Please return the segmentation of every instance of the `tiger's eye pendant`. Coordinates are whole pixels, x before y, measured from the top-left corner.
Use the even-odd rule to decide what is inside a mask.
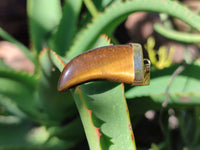
[[[98,80],[107,80],[126,83],[134,85],[148,85],[150,81],[150,61],[146,59],[143,59],[143,54],[141,45],[133,43],[128,45],[115,45],[97,48],[86,52],[78,56],[73,59],[67,64],[63,70],[59,80],[58,86],[58,90],[61,91],[67,90],[69,88],[89,81]]]

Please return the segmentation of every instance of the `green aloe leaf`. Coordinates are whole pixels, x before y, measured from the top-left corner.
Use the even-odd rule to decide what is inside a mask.
[[[166,27],[163,25],[159,23],[155,23],[157,24],[154,24],[154,30],[163,36],[169,39],[180,42],[192,44],[190,43],[199,43],[200,41],[200,34],[188,33],[176,31],[176,30],[168,28],[169,27]]]
[[[79,111],[83,125],[85,130],[89,145],[91,150],[104,150],[108,149],[113,150],[122,149],[131,150],[135,149],[135,143],[134,138],[131,127],[128,110],[125,99],[123,85],[121,84],[110,82],[104,82],[98,81],[100,82],[88,83],[80,86],[75,89],[74,94],[75,101]]]
[[[41,76],[39,86],[39,98],[42,103],[44,110],[49,116],[52,120],[58,123],[62,121],[68,120],[70,118],[74,118],[72,117],[76,116],[76,111],[75,104],[73,100],[73,98],[70,92],[68,91],[64,93],[59,93],[57,89],[58,80],[60,75],[60,71],[57,68],[53,63],[53,62],[60,63],[60,60],[55,53],[51,52],[48,50],[43,50],[40,54],[39,61],[40,59],[41,71]],[[51,61],[51,56],[52,54],[55,60]],[[63,67],[62,64],[58,64]]]
[[[113,4],[117,2],[122,2],[126,0],[100,0],[102,1],[97,0],[93,0],[93,2],[96,7],[99,11],[100,12],[105,11],[105,9],[111,5],[115,5]]]
[[[46,0],[31,0],[27,1],[27,10],[29,19],[30,31],[31,39],[35,48],[38,54],[46,44],[47,39],[48,39],[53,31],[59,23],[61,16],[61,6],[60,1],[56,0],[50,0],[52,1]]]
[[[165,13],[169,15],[180,19],[186,23],[187,23],[196,29],[199,30],[199,17],[186,8],[184,7],[180,4],[176,2],[172,1],[166,1],[144,0],[132,0],[130,1],[122,2],[114,3],[116,4],[110,6],[107,10],[101,13],[92,21],[91,25],[88,25],[86,30],[83,30],[78,36],[75,43],[74,44],[67,53],[66,57],[70,59],[76,56],[86,50],[90,49],[91,47],[96,41],[100,34],[107,33],[105,34],[110,34],[115,28],[121,22],[125,20],[128,15],[128,14],[140,11],[142,11],[160,13]],[[184,18],[183,14],[185,14]],[[184,13],[187,12],[189,13]]]
[[[1,124],[0,122],[0,150],[52,150],[57,149],[64,150],[69,148],[73,146],[75,142],[67,141],[63,141],[55,137],[50,138],[49,140],[50,135],[46,128],[43,126],[34,126],[33,123],[26,121],[22,121],[18,123],[8,124]]]
[[[77,142],[78,141],[85,138],[85,136],[84,132],[80,118],[76,118],[64,126],[58,127],[53,127],[49,129],[50,134],[52,137],[55,136],[59,138],[64,140]]]
[[[53,64],[58,68],[61,73],[64,67],[67,62],[68,61],[64,59],[66,58],[60,58],[62,57],[57,54],[55,54],[57,53],[51,50],[50,51],[50,56]]]
[[[0,85],[1,83],[0,91],[0,95],[2,95],[10,99],[23,111],[29,116],[33,118],[31,119],[36,119],[43,118],[41,113],[40,113],[38,109],[37,102],[35,101],[37,97],[35,91],[26,85],[21,83],[22,82],[17,81],[7,78],[0,78]]]
[[[100,35],[96,42],[93,46],[92,48],[96,48],[108,45],[111,45],[110,40],[107,35],[103,34],[101,35]]]
[[[125,99],[123,85],[121,84],[110,82],[102,82],[91,82],[80,86],[70,91],[72,91],[84,128],[89,145],[90,149],[93,150],[122,149],[131,150],[135,149],[135,143],[133,133],[131,127],[131,123],[130,123],[128,110]],[[105,35],[101,35],[96,42],[93,47],[94,48],[102,46],[110,45],[110,41]]]
[[[4,119],[1,120],[0,118],[0,122],[9,123],[11,120],[11,122],[16,121],[20,121],[18,120],[26,118],[26,116],[19,108],[15,102],[16,101],[14,101],[9,98],[2,95],[0,95],[0,114],[4,116],[9,116],[14,117],[14,120],[10,119],[12,120],[9,119],[5,121]]]
[[[57,30],[54,35],[52,41],[53,39],[53,45],[52,49],[58,53],[59,54],[63,56],[64,55],[66,50],[68,50],[70,46],[76,30],[77,30],[77,27],[78,19],[82,4],[82,0],[66,0],[64,6],[63,10],[63,14],[59,26],[58,24]]]
[[[13,147],[18,146],[26,146],[30,144],[26,140],[27,133],[29,132],[32,127],[32,125],[30,123],[26,122],[18,122],[20,123],[10,124],[0,124],[0,133],[1,131],[0,138],[0,149],[4,147],[11,146],[11,143]]]
[[[38,80],[37,76],[29,74],[25,72],[16,71],[12,69],[5,67],[4,68],[1,64],[0,71],[0,95],[6,98],[4,99],[1,99],[1,103],[5,106],[7,106],[7,102],[9,102],[5,99],[7,98],[11,100],[14,104],[15,105],[16,104],[20,109],[26,113],[26,115],[31,116],[35,119],[42,118],[42,116],[39,112],[38,110],[37,95],[36,89],[38,81]]]
[[[192,65],[188,65],[182,73],[175,77],[175,78],[169,88],[168,95],[169,93],[169,104],[170,106],[174,106],[178,105],[189,106],[200,105],[200,100],[199,102],[200,94],[200,82],[199,78],[200,74],[200,66],[196,64]],[[158,104],[162,104],[165,101],[166,97],[166,89],[169,82],[174,71],[176,70],[177,66],[172,66],[172,67],[161,70],[153,71],[151,74],[151,79],[150,84],[149,86],[139,87],[141,86],[134,87],[126,91],[126,98],[131,99],[139,97],[150,97],[154,102]]]
[[[36,88],[38,80],[38,76],[30,74],[24,71],[17,71],[6,66],[6,65],[4,66],[0,65],[0,77],[10,78],[11,79],[19,81],[34,89]]]
[[[61,139],[66,140],[77,142],[85,138],[84,131],[81,123],[80,118],[69,118],[69,120],[67,120],[67,124],[61,127],[51,127],[50,129],[50,133],[52,137],[55,136]],[[60,72],[62,71],[64,67],[66,62],[65,63],[63,62],[64,58],[60,59],[62,58],[54,52],[55,51],[50,50],[50,59],[51,59],[53,64],[58,68]],[[65,92],[65,94],[64,92],[66,101],[69,101],[68,98],[69,91]],[[73,109],[76,110],[76,108]],[[72,109],[71,107],[70,109]]]

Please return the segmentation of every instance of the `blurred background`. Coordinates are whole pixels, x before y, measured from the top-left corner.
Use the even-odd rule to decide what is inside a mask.
[[[169,50],[173,46],[175,50],[173,57],[173,63],[184,63],[184,52],[186,45],[183,43],[173,41],[166,38],[154,31],[153,25],[157,22],[161,22],[161,18],[169,17],[167,16],[154,13],[139,12],[130,15],[127,19],[118,26],[114,32],[113,36],[116,41],[121,44],[126,44],[131,42],[138,43],[145,45],[147,41],[150,36],[154,37],[156,42],[155,49],[157,49],[161,46],[165,46]],[[28,30],[28,22],[26,10],[26,0],[1,0],[0,5],[0,27],[1,27],[19,41],[28,47],[31,47]],[[134,127],[134,133],[136,141],[137,146],[142,147],[150,147],[154,143],[160,143],[165,137],[160,126],[159,118],[161,111],[148,110],[144,114],[140,119],[140,120]],[[23,70],[32,73],[34,70],[34,66],[23,54],[16,46],[0,38],[0,58],[8,65],[13,68],[17,70]],[[180,131],[178,130],[179,122],[175,115],[176,110],[172,109],[169,109],[168,112],[170,114],[169,123],[172,130],[172,134],[174,141],[174,149],[177,149],[175,140],[177,136],[180,136]],[[171,22],[175,30],[187,32],[190,31],[196,33],[197,31],[193,30],[191,31],[190,27],[178,19],[170,18]],[[187,48],[192,60],[199,59],[199,44],[188,44]],[[182,3],[195,12],[199,11],[200,4],[200,0],[183,0]],[[194,108],[190,108],[189,113],[183,112],[182,111],[182,115],[187,114],[187,117],[183,119],[185,119],[193,114],[192,109]],[[87,11],[86,6],[83,5],[81,11],[81,17]],[[5,141],[9,141],[9,135],[5,135]],[[0,135],[7,134],[2,131],[0,125]],[[16,135],[19,128],[21,131],[20,126],[15,128]],[[145,57],[148,57],[148,53],[144,50]],[[3,108],[0,105],[0,115]],[[86,143],[85,145],[86,149],[88,148]],[[158,86],[162,86],[161,82]],[[39,129],[35,132],[40,132]],[[29,128],[27,125],[27,130]],[[1,140],[0,145],[1,147]]]

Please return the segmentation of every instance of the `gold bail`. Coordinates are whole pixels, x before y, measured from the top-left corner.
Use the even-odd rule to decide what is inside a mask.
[[[150,64],[151,66],[150,60],[146,59],[143,58],[143,53],[141,45],[137,43],[133,43],[129,44],[132,46],[134,56],[133,57],[134,70],[135,74],[134,80],[132,85],[149,85],[150,83]]]

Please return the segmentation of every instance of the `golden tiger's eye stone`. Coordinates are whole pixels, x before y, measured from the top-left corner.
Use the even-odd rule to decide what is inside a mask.
[[[150,69],[145,69],[147,65],[144,65],[142,50],[141,46],[138,44],[130,44],[128,45],[122,45],[108,46],[94,49],[86,52],[76,57],[69,62],[65,67],[60,77],[58,85],[58,90],[63,91],[69,88],[82,83],[94,80],[107,80],[126,83],[136,85],[142,85],[149,84],[149,79],[145,81],[145,71]],[[149,74],[149,70],[148,72],[147,74]]]

